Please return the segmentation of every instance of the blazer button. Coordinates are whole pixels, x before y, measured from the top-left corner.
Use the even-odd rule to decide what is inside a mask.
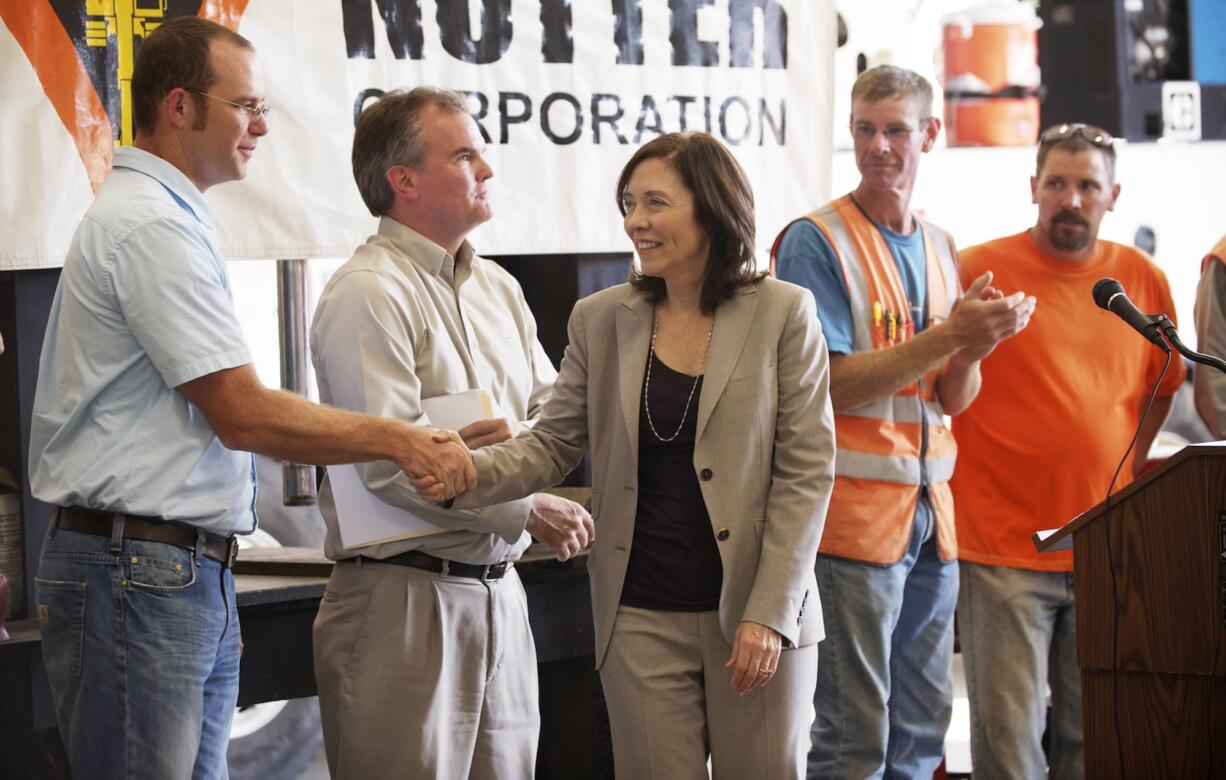
[[[700,473],[700,477],[702,481],[710,481],[713,477],[713,471],[708,468],[703,468]]]
[[[718,541],[724,541],[728,539],[730,535],[729,529],[725,528],[720,528],[716,534]]]

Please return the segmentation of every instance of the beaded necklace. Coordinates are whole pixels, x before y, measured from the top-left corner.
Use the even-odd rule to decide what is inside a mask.
[[[701,365],[686,402],[681,419],[676,430],[672,435],[667,437],[661,436],[654,425],[650,411],[649,394],[651,367],[656,358],[654,348],[658,327],[658,317],[653,311],[653,323],[644,390],[644,407],[649,428],[656,439],[662,442],[671,442],[679,436],[686,420],[690,406],[698,385],[703,375],[713,329],[713,321],[706,338]]]

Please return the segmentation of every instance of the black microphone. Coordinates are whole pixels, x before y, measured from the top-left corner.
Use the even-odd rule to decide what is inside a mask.
[[[1119,281],[1111,278],[1102,278],[1096,282],[1093,288],[1093,297],[1096,304],[1101,308],[1112,312],[1147,339],[1166,352],[1170,353],[1170,348],[1165,342],[1159,332],[1159,326],[1139,310],[1128,297]]]

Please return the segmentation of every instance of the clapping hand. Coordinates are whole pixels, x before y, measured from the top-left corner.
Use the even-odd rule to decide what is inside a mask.
[[[1019,291],[1007,296],[991,285],[992,271],[987,271],[973,281],[951,311],[948,321],[960,336],[963,346],[958,355],[965,362],[981,360],[991,353],[1000,342],[1018,333],[1027,326],[1036,306],[1036,299]]]

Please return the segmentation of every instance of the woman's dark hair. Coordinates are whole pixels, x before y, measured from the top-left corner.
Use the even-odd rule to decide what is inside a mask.
[[[724,146],[709,134],[696,132],[665,134],[639,148],[623,168],[617,184],[616,199],[619,210],[625,216],[623,195],[635,168],[647,159],[660,158],[671,167],[694,197],[695,219],[708,237],[709,254],[700,295],[700,308],[706,313],[712,313],[720,301],[731,298],[740,287],[757,281],[767,274],[756,270],[755,248],[755,216],[753,194],[744,171]],[[636,288],[645,291],[652,304],[662,303],[667,295],[664,279],[644,275],[632,266],[629,282]]]

